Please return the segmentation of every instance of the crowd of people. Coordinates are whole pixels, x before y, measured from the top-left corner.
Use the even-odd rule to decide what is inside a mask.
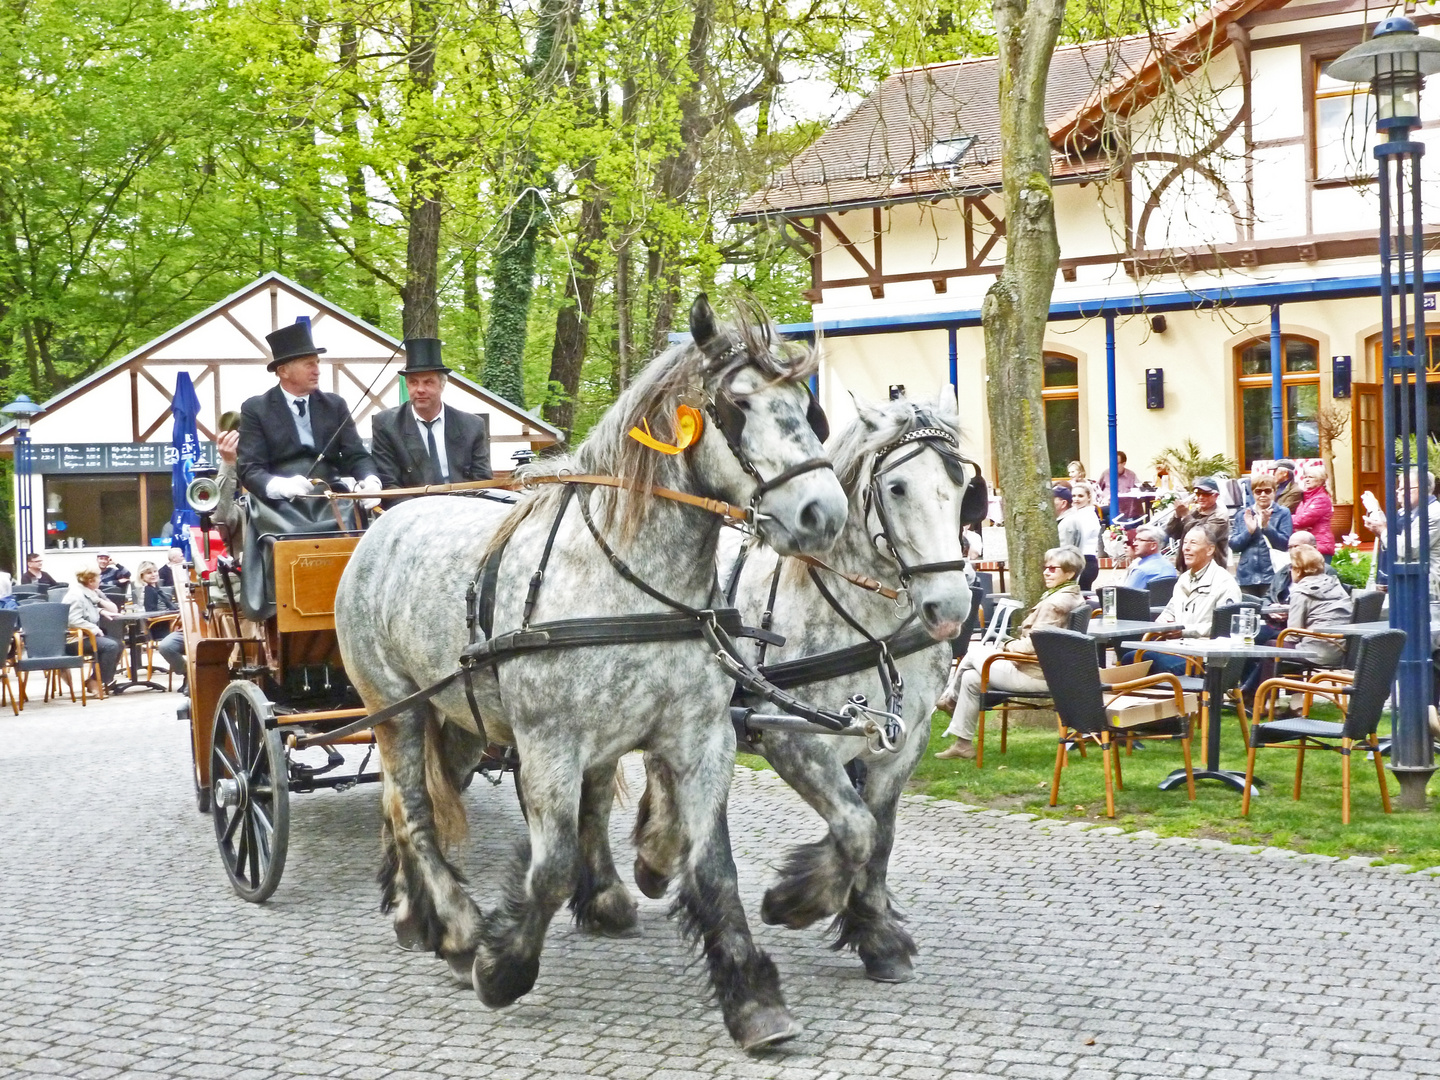
[[[1238,480],[1201,476],[1192,483],[1158,524],[1117,518],[1126,538],[1123,586],[1148,592],[1155,581],[1175,581],[1157,622],[1174,624],[1182,637],[1210,637],[1216,610],[1249,597],[1272,613],[1257,635],[1259,643],[1273,643],[1285,627],[1319,630],[1349,623],[1353,610],[1351,596],[1330,565],[1335,551],[1334,512],[1324,465],[1280,460],[1269,470]],[[953,716],[945,735],[955,740],[936,755],[943,759],[971,758],[982,700],[982,670],[998,651],[1008,655],[989,663],[986,688],[999,693],[1046,694],[1047,688],[1038,664],[1018,658],[1034,652],[1028,640],[1035,627],[1067,627],[1072,610],[1093,600],[1086,595],[1099,577],[1099,559],[1106,554],[1101,510],[1109,500],[1109,470],[1095,483],[1087,478],[1083,464],[1075,460],[1052,490],[1060,546],[1046,553],[1043,569],[1045,590],[1014,636],[999,644],[969,647],[955,668],[937,708]],[[1440,503],[1431,495],[1431,597],[1440,601]],[[1331,667],[1342,659],[1334,643],[1302,637],[1297,647],[1314,664]],[[1144,654],[1153,669],[1184,673],[1185,660],[1152,650]],[[1256,686],[1273,671],[1273,665],[1255,664],[1247,674],[1243,692],[1251,704]],[[1136,477],[1120,453],[1116,493],[1137,491]],[[1434,477],[1413,478],[1408,506],[1434,487]],[[1366,516],[1365,524],[1384,541],[1383,510]],[[1369,587],[1385,584],[1385,561],[1377,556]],[[1410,529],[1411,543],[1418,543],[1418,525]],[[1174,541],[1173,558],[1163,552]]]

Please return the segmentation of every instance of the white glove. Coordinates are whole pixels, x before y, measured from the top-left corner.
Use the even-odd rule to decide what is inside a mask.
[[[266,496],[271,499],[293,499],[298,496],[311,494],[313,489],[312,482],[305,476],[275,476],[266,484]]]
[[[372,475],[366,477],[357,484],[353,490],[357,492],[378,492],[383,490],[383,484],[377,476]],[[380,504],[380,498],[358,500],[361,507],[367,510],[372,509]]]

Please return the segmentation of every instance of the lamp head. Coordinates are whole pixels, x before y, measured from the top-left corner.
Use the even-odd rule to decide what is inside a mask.
[[[43,411],[42,407],[33,402],[26,394],[20,394],[14,401],[0,408],[0,412],[12,417],[18,430],[27,431],[33,417]]]
[[[1383,19],[1375,28],[1370,39],[1351,49],[1328,66],[1328,74],[1342,81],[1368,84],[1376,98],[1378,130],[1384,134],[1395,128],[1402,132],[1420,124],[1419,94],[1426,76],[1440,72],[1440,42],[1420,34],[1415,22],[1401,15]]]

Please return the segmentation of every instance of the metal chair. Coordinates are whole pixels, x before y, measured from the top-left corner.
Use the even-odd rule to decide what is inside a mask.
[[[49,587],[45,594],[49,602],[64,602],[71,586],[63,584]]]
[[[1352,623],[1358,624],[1379,621],[1381,618],[1386,594],[1378,590],[1362,590],[1352,593],[1351,597],[1353,606]]]
[[[1246,781],[1242,803],[1242,815],[1248,815],[1257,749],[1269,747],[1297,750],[1297,758],[1293,798],[1300,799],[1306,749],[1338,751],[1342,757],[1341,823],[1350,822],[1351,758],[1354,747],[1363,746],[1370,751],[1375,765],[1384,813],[1392,812],[1377,731],[1384,705],[1388,699],[1405,638],[1404,631],[1391,629],[1361,638],[1353,682],[1341,685],[1327,679],[1307,680],[1280,678],[1264,681],[1257,690],[1255,717],[1271,716],[1271,720],[1254,723],[1249,730]],[[1281,690],[1348,695],[1349,705],[1343,722],[1322,721],[1303,716],[1274,720],[1275,703]]]
[[[16,584],[12,586],[11,593],[18,601],[22,598],[36,595],[40,590],[40,586],[33,584]]]
[[[1099,744],[1104,762],[1107,817],[1114,817],[1114,791],[1123,789],[1118,743],[1123,741],[1155,739],[1178,740],[1182,745],[1189,798],[1194,801],[1195,790],[1191,759],[1191,726],[1189,718],[1198,708],[1196,695],[1184,693],[1176,675],[1163,673],[1102,687],[1092,639],[1073,631],[1044,628],[1033,631],[1030,636],[1047,683],[1065,687],[1065,693],[1054,696],[1058,727],[1058,741],[1049,805],[1057,805],[1061,777],[1070,744],[1089,739]],[[1164,696],[1139,696],[1136,692],[1165,686],[1171,693]]]
[[[54,603],[32,603],[21,606],[16,613],[23,636],[23,647],[13,665],[18,677],[20,707],[28,700],[28,672],[43,670],[46,674],[45,702],[51,698],[52,686],[57,697],[59,692],[55,676],[56,671],[80,670],[81,674],[81,704],[87,704],[88,692],[84,675],[84,664],[92,662],[97,684],[99,680],[98,648],[90,631],[80,631],[81,635],[89,634],[92,656],[84,656],[84,639],[79,640],[80,655],[70,655],[66,649],[69,637],[68,619],[69,605]],[[74,688],[70,685],[71,700],[75,701]]]

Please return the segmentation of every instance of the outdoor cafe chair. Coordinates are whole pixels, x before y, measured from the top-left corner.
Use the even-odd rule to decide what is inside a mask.
[[[1116,596],[1116,615],[1118,619],[1127,621],[1152,622],[1151,595],[1148,590],[1116,585],[1118,586],[1102,586],[1097,589],[1103,611],[1103,593],[1106,588],[1114,589]]]
[[[1198,696],[1184,692],[1176,675],[1164,672],[1103,686],[1092,639],[1074,631],[1044,628],[1030,634],[1047,684],[1065,687],[1065,692],[1054,696],[1053,706],[1057,713],[1058,739],[1049,805],[1057,806],[1061,776],[1071,744],[1088,740],[1098,743],[1103,759],[1107,816],[1113,818],[1115,790],[1124,790],[1117,744],[1134,740],[1176,740],[1181,741],[1189,798],[1195,800],[1190,741],[1192,732],[1190,716],[1198,710]],[[1157,689],[1162,687],[1171,692],[1161,695]]]
[[[983,620],[982,606],[984,597],[984,589],[980,584],[971,585],[971,605],[969,614],[962,626],[960,634],[951,642],[953,660],[957,662],[965,655],[976,631],[981,627]]]
[[[50,586],[43,596],[50,602],[66,602],[66,598],[71,587],[72,586],[65,584]]]
[[[1157,615],[1170,602],[1178,577],[1172,576],[1157,579],[1150,581],[1147,588],[1152,616]]]
[[[40,586],[33,584],[13,584],[11,590],[11,594],[18,600],[21,598],[34,595],[39,591]]]
[[[1351,758],[1354,747],[1367,748],[1374,760],[1384,813],[1392,812],[1377,731],[1391,689],[1405,638],[1404,631],[1393,629],[1360,638],[1353,683],[1341,686],[1333,682],[1284,678],[1269,679],[1258,687],[1255,710],[1257,721],[1250,727],[1242,815],[1248,815],[1257,751],[1262,748],[1294,749],[1297,753],[1293,798],[1300,800],[1306,749],[1317,749],[1340,752],[1342,766],[1341,823],[1350,824]],[[1303,716],[1274,720],[1276,702],[1281,690],[1348,695],[1349,703],[1343,722],[1325,721]]]
[[[19,676],[16,677],[16,687],[12,689],[9,678],[21,647],[21,640],[19,636],[19,609],[0,609],[0,650],[4,651],[0,659],[0,708],[8,697],[15,715],[20,712],[20,704],[18,690]]]
[[[1001,753],[1008,752],[1008,720],[1010,708],[1025,708],[1048,707],[1049,691],[1035,693],[1002,691],[990,691],[989,686],[990,669],[995,662],[1001,659],[1032,664],[1035,658],[1027,654],[1008,653],[1002,650],[986,658],[980,668],[980,707],[974,744],[976,768],[983,768],[985,731],[987,712],[998,709],[1001,714]],[[998,600],[981,640],[982,645],[1000,647],[1007,638],[1011,620],[1025,605],[1011,597]]]
[[[1326,669],[1323,676],[1317,674],[1312,677],[1315,681],[1330,683],[1351,683],[1358,660],[1358,649],[1363,637],[1302,628],[1286,628],[1280,632],[1277,643],[1283,647],[1289,642],[1307,639],[1324,641],[1343,646],[1346,656],[1337,667]],[[1352,596],[1352,625],[1379,621],[1386,594],[1376,590],[1355,592]],[[1296,662],[1283,661],[1277,674],[1295,674],[1322,666],[1298,653]],[[1305,694],[1302,712],[1308,714],[1315,695]],[[1344,712],[1345,706],[1343,696],[1326,695]]]
[[[65,650],[69,640],[68,605],[55,603],[39,603],[20,606],[17,613],[23,637],[23,648],[14,664],[19,686],[19,700],[22,708],[27,699],[28,674],[32,671],[44,671],[46,675],[45,701],[49,702],[52,692],[59,697],[59,685],[56,675],[59,671],[79,670],[81,674],[81,704],[86,704],[88,697],[84,669],[85,663],[91,663],[98,684],[99,678],[98,655],[93,633],[84,630],[78,633],[89,635],[93,656],[83,655],[84,639],[80,641],[82,655],[71,655]],[[70,687],[71,701],[75,700],[73,683]]]
[[[163,629],[168,633],[173,632],[178,625],[180,616],[178,612],[168,612],[155,615],[144,623],[146,650],[146,681],[152,681],[155,670],[155,657],[159,642],[152,631],[158,627]],[[173,680],[174,670],[167,667],[167,688],[173,689]]]

